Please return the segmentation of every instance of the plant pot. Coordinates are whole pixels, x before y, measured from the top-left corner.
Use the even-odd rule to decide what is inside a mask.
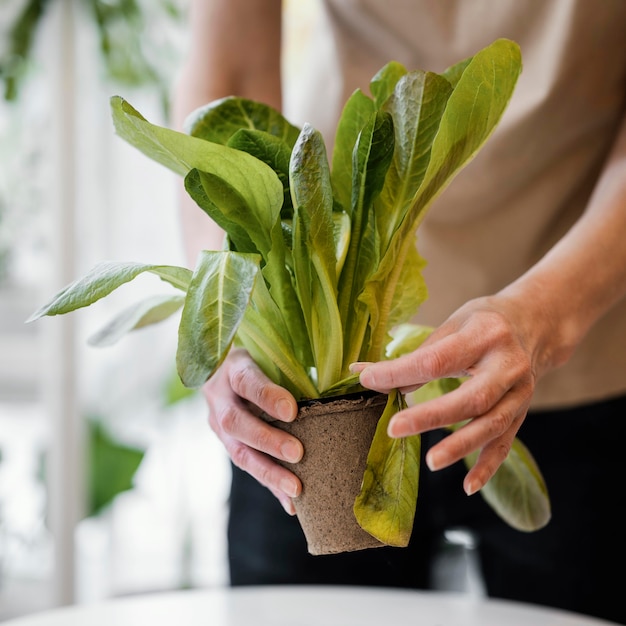
[[[353,512],[354,501],[360,491],[368,453],[378,421],[385,407],[387,396],[380,393],[365,391],[347,395],[301,402],[297,418],[291,424],[268,418],[272,425],[288,432],[300,440],[304,447],[304,458],[297,464],[281,463],[300,478],[303,486],[301,495],[294,499],[296,514],[306,537],[309,553],[316,555],[328,554],[360,550],[384,545],[359,526]]]

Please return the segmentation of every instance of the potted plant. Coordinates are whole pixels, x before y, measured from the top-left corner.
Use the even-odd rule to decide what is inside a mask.
[[[365,453],[352,460],[352,481],[318,497],[326,505],[340,493],[348,518],[327,514],[342,526],[352,525],[352,537],[339,544],[328,543],[328,529],[319,543],[308,536],[308,524],[321,516],[295,507],[313,553],[340,551],[384,544],[406,546],[409,540],[417,499],[420,456],[420,436],[394,440],[385,435],[390,416],[405,406],[405,398],[395,391],[382,399],[365,392],[348,366],[358,360],[375,361],[400,355],[418,346],[430,330],[406,324],[428,295],[420,272],[424,262],[415,249],[415,233],[430,204],[487,140],[508,104],[522,67],[519,46],[503,38],[441,73],[411,71],[392,61],[371,79],[371,97],[358,89],[345,105],[337,127],[331,163],[321,134],[308,123],[298,129],[269,105],[232,96],[211,103],[190,115],[185,134],[151,124],[123,98],[111,98],[112,114],[117,134],[155,160],[184,177],[187,193],[227,234],[224,250],[202,252],[193,271],[182,267],[112,262],[104,262],[64,289],[30,318],[67,313],[93,303],[144,272],[154,273],[181,293],[140,302],[126,311],[98,335],[98,342],[107,343],[131,329],[162,320],[181,308],[176,364],[183,384],[198,388],[217,370],[233,344],[244,346],[269,377],[292,392],[301,405],[302,416],[312,408],[327,415],[326,430],[336,442],[365,431]],[[528,531],[542,527],[549,519],[550,507],[545,484],[530,454],[517,439],[509,457],[482,493],[495,511],[514,527]],[[429,383],[419,394],[440,394],[463,381],[447,380]],[[316,493],[311,481],[303,475],[303,499]],[[339,420],[336,405],[350,411],[351,419]],[[374,414],[366,427],[361,402]],[[334,436],[340,422],[347,424],[350,433]],[[306,455],[315,447],[299,432]],[[322,464],[329,465],[328,448],[322,448]],[[299,416],[295,423],[312,424]]]

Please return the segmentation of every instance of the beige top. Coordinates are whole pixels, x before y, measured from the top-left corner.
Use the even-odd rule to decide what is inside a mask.
[[[515,40],[521,45],[524,69],[512,100],[498,128],[476,158],[460,174],[432,206],[418,233],[420,252],[428,262],[425,274],[430,296],[416,318],[426,324],[438,324],[468,299],[497,291],[524,272],[566,231],[583,211],[626,108],[626,1],[620,0],[372,0],[325,0],[324,17],[333,29],[321,28],[310,70],[312,92],[299,94],[299,115],[331,137],[341,105],[357,86],[367,91],[371,76],[392,58],[410,69],[420,68],[439,72],[503,36]],[[594,327],[568,363],[542,378],[537,387],[534,407],[554,407],[595,400],[626,392],[626,301],[622,301]],[[333,45],[327,32],[336,34]]]

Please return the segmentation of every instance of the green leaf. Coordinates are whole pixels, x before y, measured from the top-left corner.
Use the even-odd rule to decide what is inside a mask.
[[[361,491],[355,500],[354,511],[357,521],[361,527],[385,544],[400,547],[407,547],[412,531],[418,494],[421,440],[420,434],[398,439],[387,436],[387,427],[392,416],[406,406],[400,393],[394,390],[389,396],[388,403],[379,421],[369,453]]]
[[[543,528],[551,518],[551,505],[545,481],[531,453],[519,438],[515,438],[508,456],[490,480],[480,491],[482,496],[496,513],[511,527],[524,532],[532,532]],[[472,467],[477,457],[477,453],[464,459],[468,468]]]
[[[281,209],[281,218],[286,219],[292,219],[293,209],[289,185],[289,165],[292,148],[282,139],[263,131],[246,129],[239,129],[229,140],[227,145],[234,148],[248,153],[267,164],[277,175],[283,186],[283,205]]]
[[[283,187],[277,176],[269,166],[245,152],[207,141],[155,125],[150,123],[124,99],[114,96],[110,101],[115,128],[119,136],[154,160],[182,176],[186,176],[190,170],[195,169],[218,176],[239,191],[249,205],[260,203],[281,207],[283,198]]]
[[[108,261],[97,264],[86,275],[62,289],[52,299],[33,314],[26,322],[31,322],[45,315],[49,316],[68,313],[77,309],[88,306],[108,295],[123,284],[128,282],[145,272],[153,273],[180,290],[186,291],[191,279],[192,272],[188,269],[176,266],[156,265],[128,262],[114,262]]]
[[[333,197],[325,146],[321,134],[306,123],[293,150],[290,166],[290,180],[294,209],[292,250],[296,290],[304,317],[317,371],[319,390],[323,391],[340,377],[342,360],[341,343],[337,340],[343,336],[337,304],[336,258],[334,240]]]
[[[294,146],[300,132],[299,128],[287,121],[282,114],[271,106],[256,101],[234,96],[230,96],[211,102],[191,113],[185,122],[185,129],[188,134],[209,141],[221,144],[227,144],[233,135],[241,129],[259,130],[270,134],[284,141],[290,149]]]
[[[184,385],[193,388],[201,386],[208,380],[226,357],[249,302],[259,268],[260,256],[223,251],[219,252],[202,251],[188,290],[180,321],[177,354],[177,369]]]
[[[396,327],[392,333],[393,340],[387,344],[385,357],[389,359],[394,359],[417,349],[429,337],[433,330],[430,326],[408,323],[404,323]]]
[[[133,488],[133,478],[144,456],[144,450],[128,446],[114,440],[101,424],[90,421],[88,434],[89,460],[89,498],[87,515],[94,515],[101,511],[105,506],[111,503],[118,494]]]
[[[285,317],[292,320],[291,337],[302,337],[304,333],[304,322],[293,287],[286,261],[287,252],[281,226],[280,213],[280,205],[276,203],[271,204],[263,202],[263,198],[251,196],[247,199],[234,187],[220,177],[210,173],[193,170],[185,177],[185,185],[189,194],[210,217],[229,234],[230,248],[235,251],[245,253],[259,253],[263,259],[261,264],[264,278],[270,286],[271,293],[279,306],[279,312]]]
[[[472,61],[473,57],[469,57],[449,67],[444,71],[442,75],[449,81],[453,88],[457,88],[456,87],[462,75],[469,64]]]
[[[419,253],[416,246],[408,247],[404,263],[400,272],[391,272],[396,282],[389,313],[384,311],[382,316],[388,330],[392,331],[395,327],[415,317],[420,307],[428,299],[428,288],[422,272],[426,265],[424,258]],[[372,329],[376,329],[381,322],[379,317],[380,311],[379,302],[371,300],[373,290],[368,288],[362,298],[368,302],[372,316]],[[381,353],[372,351],[371,355]],[[387,337],[383,341],[387,344]],[[376,344],[376,351],[380,345]]]
[[[127,308],[96,333],[89,338],[89,344],[100,347],[112,345],[129,332],[150,325],[163,321],[178,311],[183,305],[185,297],[177,295],[157,295],[145,299]]]
[[[479,52],[466,64],[459,64],[459,72],[452,72],[457,83],[449,99],[442,117],[438,133],[432,147],[432,154],[424,180],[412,210],[412,222],[421,219],[423,210],[441,193],[458,171],[472,159],[494,130],[506,108],[511,97],[522,68],[520,48],[516,43],[506,39],[499,39]]]
[[[404,65],[396,61],[391,61],[377,72],[370,82],[370,91],[374,97],[375,103],[378,108],[382,107],[392,94],[398,82],[403,76],[407,74],[407,70]]]
[[[282,310],[271,296],[265,281],[257,280],[251,299],[251,304],[247,309],[238,332],[237,337],[246,348],[260,368],[273,380],[289,389],[297,399],[318,397],[319,393],[308,372],[308,368],[314,364],[307,336],[303,318],[295,319],[296,312],[289,316],[287,310]]]
[[[213,221],[227,232],[231,245],[231,250],[247,253],[258,253],[265,257],[271,247],[270,231],[276,218],[269,223],[260,223],[257,218],[270,214],[270,210],[274,208],[277,216],[279,207],[265,207],[261,204],[253,210],[239,190],[219,176],[214,174],[193,169],[185,178],[185,188],[194,201],[202,208]]]
[[[351,215],[352,193],[352,184],[353,180],[352,167],[353,151],[359,135],[364,127],[376,112],[376,108],[373,101],[360,90],[356,90],[348,100],[344,106],[336,131],[332,157],[331,177],[334,196],[336,201],[340,207]]]
[[[361,358],[365,335],[369,321],[369,310],[360,297],[369,276],[376,271],[379,261],[379,244],[378,233],[375,227],[374,203],[383,186],[387,172],[393,156],[394,146],[393,122],[390,115],[379,111],[370,118],[360,133],[353,152],[351,214],[352,218],[351,239],[346,259],[339,282],[339,307],[344,333],[344,361],[346,365]]]
[[[436,135],[452,89],[446,79],[432,72],[414,71],[400,77],[392,94],[384,105],[384,110],[391,114],[394,120],[395,140],[395,150],[383,192],[377,204],[377,226],[381,239],[381,250],[386,250],[393,235],[404,219],[412,204],[426,173],[431,157],[431,148]]]

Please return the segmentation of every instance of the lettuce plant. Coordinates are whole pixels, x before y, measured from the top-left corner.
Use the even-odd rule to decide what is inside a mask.
[[[513,41],[501,39],[442,73],[410,71],[395,61],[386,65],[372,78],[369,95],[357,89],[346,103],[338,123],[330,163],[322,135],[309,123],[297,128],[274,109],[258,102],[231,96],[208,104],[190,115],[185,134],[151,124],[123,98],[112,97],[112,114],[117,134],[151,158],[184,177],[185,187],[198,206],[227,233],[223,251],[202,251],[193,271],[183,267],[111,262],[99,264],[85,276],[62,290],[32,317],[61,314],[89,305],[145,272],[152,272],[181,292],[134,304],[97,335],[96,343],[109,343],[129,330],[162,320],[181,308],[176,361],[181,381],[188,387],[199,387],[213,375],[233,345],[244,346],[270,379],[290,390],[298,400],[332,396],[361,390],[357,375],[350,375],[349,365],[356,360],[378,361],[414,349],[429,330],[405,325],[428,295],[421,273],[424,262],[415,248],[416,232],[430,204],[488,139],[509,102],[521,69],[520,49]],[[387,544],[406,545],[413,521],[419,472],[419,435],[395,441],[386,436],[386,423],[405,403],[404,397],[393,392],[372,445],[362,491],[354,506],[359,524]],[[531,531],[547,523],[550,508],[544,483],[530,454],[519,442],[484,495],[500,515],[514,527]],[[434,381],[427,393],[442,393],[462,381]],[[393,329],[404,329],[392,339]]]

